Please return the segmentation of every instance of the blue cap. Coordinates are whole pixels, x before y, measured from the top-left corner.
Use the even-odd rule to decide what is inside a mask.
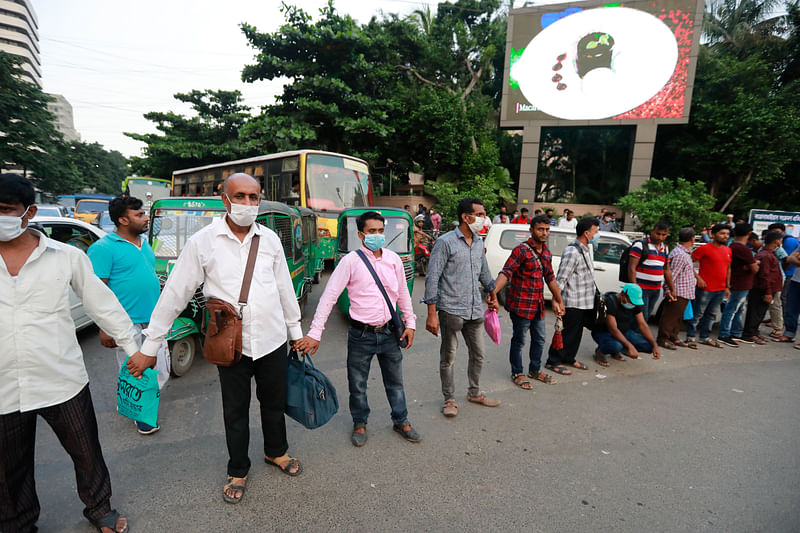
[[[644,305],[642,294],[642,290],[640,286],[634,283],[627,283],[622,287],[622,292],[626,294],[630,300],[634,305]]]

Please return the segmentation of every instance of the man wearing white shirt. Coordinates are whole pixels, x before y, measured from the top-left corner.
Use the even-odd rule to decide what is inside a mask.
[[[560,228],[576,229],[578,220],[574,216],[574,212],[571,210],[565,210],[565,216],[560,219],[558,226]]]
[[[0,532],[35,531],[40,509],[34,483],[34,456],[37,414],[49,424],[74,462],[78,494],[85,506],[83,514],[95,527],[106,533],[127,531],[127,520],[110,507],[110,476],[102,455],[94,409],[89,389],[87,373],[71,316],[70,288],[81,298],[86,313],[129,355],[137,351],[131,320],[110,289],[94,274],[88,257],[76,248],[50,239],[38,231],[27,227],[36,212],[34,188],[28,180],[15,174],[1,174],[0,182],[0,312],[7,322],[0,330],[0,501]]]
[[[238,173],[227,178],[222,189],[222,200],[228,213],[199,231],[187,241],[167,281],[144,334],[146,338],[140,351],[129,359],[128,366],[134,376],[156,363],[155,353],[175,320],[202,283],[204,296],[221,299],[236,307],[253,236],[259,235],[258,251],[247,303],[242,309],[242,356],[240,361],[228,367],[218,366],[222,394],[223,412],[229,457],[226,482],[223,488],[223,499],[229,503],[239,503],[244,493],[247,475],[251,464],[248,456],[251,379],[255,378],[257,395],[260,405],[265,461],[291,476],[299,475],[302,469],[298,460],[289,456],[284,416],[287,384],[287,328],[292,342],[301,338],[300,313],[280,239],[273,231],[254,222],[260,202],[260,184],[249,175]]]

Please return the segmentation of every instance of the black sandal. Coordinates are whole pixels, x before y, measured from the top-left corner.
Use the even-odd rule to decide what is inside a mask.
[[[563,375],[571,375],[571,371],[565,367],[561,365],[546,365],[546,368],[556,373]]]
[[[236,504],[240,502],[244,494],[246,487],[246,476],[242,478],[243,480],[242,484],[240,485],[233,484],[234,476],[227,476],[226,483],[223,487],[223,498],[226,503]],[[241,491],[241,493],[238,497],[234,496],[229,496],[226,491],[228,490]]]
[[[269,459],[265,455],[265,463],[269,464],[278,468],[287,475],[294,477],[299,475],[302,471],[302,466],[299,461],[299,460],[295,458],[291,458],[286,464],[282,466],[274,461]],[[297,467],[296,471],[292,472],[292,468],[296,466]]]
[[[119,531],[116,529],[117,521],[121,516],[116,510],[112,509],[110,512],[98,520],[96,521],[91,521],[92,525],[97,528],[97,530],[102,532],[102,528],[105,527],[109,528],[116,533],[127,533],[129,528],[127,522],[123,530]]]

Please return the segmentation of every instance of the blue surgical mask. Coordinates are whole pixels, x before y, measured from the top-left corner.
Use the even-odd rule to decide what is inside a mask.
[[[385,234],[365,234],[364,244],[369,250],[376,251],[383,247],[385,243]]]
[[[589,241],[593,248],[594,249],[596,250],[599,244],[599,233],[596,233],[593,238]]]
[[[627,309],[634,309],[636,306],[632,303],[628,302],[626,303],[622,303],[623,307]]]

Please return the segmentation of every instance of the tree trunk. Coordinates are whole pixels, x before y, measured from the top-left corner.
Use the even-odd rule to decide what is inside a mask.
[[[751,180],[753,173],[753,169],[751,169],[744,180],[733,192],[722,206],[721,205],[720,211],[725,212],[727,208],[749,182]]]

